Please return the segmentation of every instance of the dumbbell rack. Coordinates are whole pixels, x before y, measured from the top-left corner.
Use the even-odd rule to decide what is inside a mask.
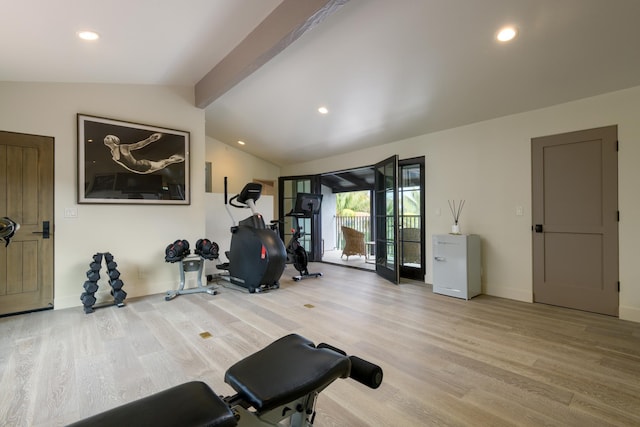
[[[110,285],[112,289],[111,294],[114,298],[113,304],[120,307],[124,306],[124,300],[128,294],[122,288],[124,284],[120,277],[120,273],[117,269],[117,264],[114,260],[113,255],[108,252],[103,253],[96,253],[93,257],[90,267],[86,274],[88,280],[84,282],[83,287],[85,291],[81,295],[80,299],[83,303],[85,314],[92,313],[96,302],[95,294],[98,289],[98,281],[100,278],[100,272],[103,260],[105,261]],[[103,304],[96,308],[112,304]]]
[[[217,287],[214,285],[210,285],[204,286],[202,282],[204,263],[206,259],[200,256],[192,256],[194,255],[182,258],[177,262],[180,274],[180,282],[177,290],[170,290],[166,292],[165,299],[167,302],[179,295],[198,293],[207,293],[211,295],[217,295]],[[185,289],[185,272],[195,272],[197,275],[197,287]]]

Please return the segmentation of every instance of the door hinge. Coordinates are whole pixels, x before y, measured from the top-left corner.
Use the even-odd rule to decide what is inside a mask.
[[[617,214],[617,222],[620,222],[620,212],[618,209]]]
[[[616,143],[616,152],[620,151],[619,150],[619,140],[617,140]]]
[[[618,292],[620,292],[620,281],[618,281],[617,284],[618,288]]]

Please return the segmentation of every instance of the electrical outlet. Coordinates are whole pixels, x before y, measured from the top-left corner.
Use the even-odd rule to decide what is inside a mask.
[[[517,217],[518,216],[523,216],[524,214],[523,207],[521,206],[517,206],[515,212]]]

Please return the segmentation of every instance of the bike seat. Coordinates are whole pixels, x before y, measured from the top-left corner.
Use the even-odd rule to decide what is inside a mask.
[[[291,402],[316,390],[321,390],[338,378],[348,378],[351,368],[351,362],[348,357],[326,348],[316,348],[313,342],[297,334],[291,334],[277,340],[263,349],[234,364],[226,371],[225,380],[238,394],[240,398],[252,405],[259,412],[266,411]]]

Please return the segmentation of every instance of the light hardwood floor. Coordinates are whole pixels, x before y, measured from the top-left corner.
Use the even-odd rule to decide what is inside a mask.
[[[221,287],[219,296],[200,294],[180,296],[168,302],[160,295],[128,300],[123,308],[110,306],[85,316],[81,307],[0,318],[0,426],[46,426],[63,425],[192,379],[204,380],[221,396],[233,393],[223,381],[224,371],[232,364],[285,334],[296,332],[316,342],[327,342],[383,366],[385,378],[381,387],[373,391],[351,380],[337,380],[319,396],[316,426],[572,426],[640,425],[640,324],[608,317],[544,305],[521,303],[483,295],[468,302],[433,294],[429,286],[416,282],[393,286],[372,273],[323,264],[312,264],[313,270],[325,272],[323,278],[294,282],[289,278],[294,271],[287,267],[279,291],[250,295]],[[209,332],[213,337],[202,339],[201,332]]]

